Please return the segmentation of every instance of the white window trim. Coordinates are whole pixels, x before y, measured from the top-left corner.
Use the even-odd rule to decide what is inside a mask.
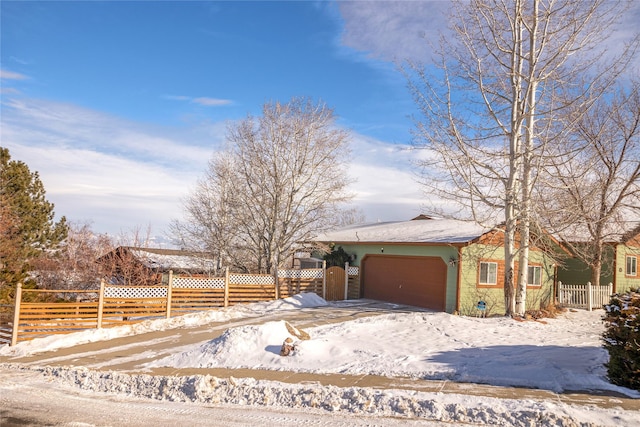
[[[635,256],[627,255],[625,260],[625,264],[626,276],[635,277],[637,276],[637,257]],[[631,259],[635,260],[632,263],[633,270],[630,270],[630,265],[629,260]]]
[[[530,282],[528,281],[527,285],[531,286],[535,286],[537,287],[542,285],[542,267],[537,265],[531,265],[527,267],[529,268],[527,279],[529,279],[531,271],[537,269],[539,270],[538,278],[539,282],[538,283]],[[534,282],[536,277],[535,273],[532,276],[534,280]]]
[[[497,285],[497,276],[498,266],[497,262],[481,261],[479,265],[479,285]],[[482,264],[487,264],[487,276],[484,282],[482,276],[482,275]],[[493,277],[494,281],[493,282],[489,282],[490,279],[492,279],[491,274],[491,265],[495,266],[494,267]]]

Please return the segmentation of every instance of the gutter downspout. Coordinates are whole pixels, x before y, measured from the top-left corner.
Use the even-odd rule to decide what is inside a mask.
[[[462,266],[462,246],[458,246],[458,260],[457,267],[456,294],[456,306],[455,311],[460,315],[460,308],[461,288]]]
[[[617,267],[619,243],[614,245],[613,264],[613,278],[612,276],[613,283],[613,287],[612,292],[614,295],[617,291],[617,287],[618,279],[617,280],[618,272]]]

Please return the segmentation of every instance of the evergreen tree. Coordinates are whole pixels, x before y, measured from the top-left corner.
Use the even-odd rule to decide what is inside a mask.
[[[54,205],[46,200],[44,186],[37,172],[31,172],[26,164],[20,161],[12,161],[8,149],[0,146],[0,302],[9,302],[17,283],[27,281],[31,262],[47,251],[55,250],[66,237],[68,229],[64,216],[58,222],[54,222]]]
[[[351,257],[341,246],[337,248],[333,248],[332,252],[325,255],[323,258],[326,262],[327,267],[337,266],[344,267],[346,262],[351,262]]]
[[[630,291],[624,294],[617,294],[613,295],[608,305],[604,305],[605,313],[604,320],[606,325],[606,329],[603,335],[604,348],[609,352],[609,362],[606,364],[609,380],[614,384],[640,391],[640,289],[637,291]]]

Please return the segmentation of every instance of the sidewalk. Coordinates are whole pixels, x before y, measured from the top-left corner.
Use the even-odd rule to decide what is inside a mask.
[[[324,307],[305,309],[265,316],[237,319],[222,323],[213,323],[197,327],[153,332],[98,342],[22,357],[0,356],[0,363],[8,363],[34,367],[45,366],[81,366],[96,370],[178,376],[205,374],[221,378],[250,378],[288,383],[302,383],[328,385],[340,387],[363,387],[379,389],[400,389],[440,393],[461,394],[509,399],[524,399],[553,401],[565,404],[590,405],[605,408],[619,407],[627,410],[640,411],[640,400],[612,394],[598,395],[585,392],[557,393],[545,390],[493,386],[477,384],[398,377],[392,378],[370,375],[314,374],[293,372],[245,369],[195,368],[184,369],[168,368],[141,369],[144,363],[169,354],[177,348],[213,339],[219,336],[228,328],[277,320],[285,320],[299,328],[306,328],[392,312],[415,310],[411,308],[384,304],[368,303],[342,307]]]

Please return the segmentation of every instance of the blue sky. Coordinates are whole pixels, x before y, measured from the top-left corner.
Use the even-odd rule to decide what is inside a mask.
[[[405,122],[413,107],[403,87],[404,81],[391,63],[367,60],[363,55],[340,45],[342,20],[335,4],[304,2],[85,2],[2,2],[3,67],[30,77],[18,86],[41,98],[53,99],[143,122],[182,126],[196,119],[221,120],[237,119],[251,112],[258,113],[264,101],[289,99],[293,96],[310,96],[322,99],[342,116],[341,124],[370,132],[376,137],[408,141],[408,127]],[[398,109],[389,109],[388,103],[402,106]],[[380,125],[385,116],[390,124]]]
[[[206,163],[223,141],[228,123],[259,112],[265,101],[287,101],[294,96],[306,96],[326,102],[338,114],[338,124],[352,131],[353,158],[349,174],[353,177],[354,202],[370,220],[406,220],[420,213],[424,196],[415,180],[410,158],[418,154],[407,149],[416,109],[396,63],[405,59],[428,60],[428,44],[443,27],[447,1],[346,2],[304,1],[270,2],[143,1],[139,2],[21,2],[4,0],[0,3],[2,90],[1,145],[9,148],[13,159],[21,160],[41,175],[49,200],[56,204],[56,213],[75,221],[90,221],[95,231],[116,234],[150,226],[153,234],[162,234],[170,221],[181,216],[181,202],[205,171]]]

